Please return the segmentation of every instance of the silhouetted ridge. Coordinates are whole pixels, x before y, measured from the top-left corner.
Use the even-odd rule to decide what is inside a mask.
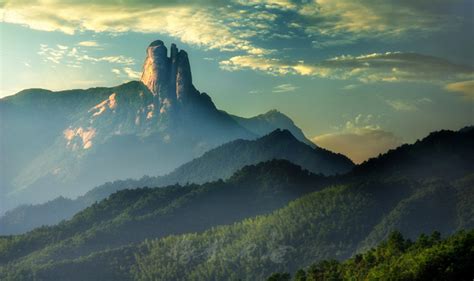
[[[438,177],[453,178],[474,170],[474,130],[469,126],[458,131],[444,130],[431,133],[426,137],[417,141],[413,144],[405,144],[384,154],[376,158],[373,158],[355,167],[351,175],[362,177],[371,176],[380,176],[390,174],[418,178],[434,178]]]

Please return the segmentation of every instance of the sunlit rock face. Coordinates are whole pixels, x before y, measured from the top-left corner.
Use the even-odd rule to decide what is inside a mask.
[[[155,103],[160,107],[160,112],[164,113],[175,110],[179,105],[188,101],[190,97],[199,95],[199,92],[193,87],[190,65],[187,53],[183,50],[178,50],[175,44],[171,45],[169,58],[167,48],[161,40],[156,40],[149,45],[146,52],[147,55],[144,64],[141,80],[148,88],[152,92],[156,99]]]

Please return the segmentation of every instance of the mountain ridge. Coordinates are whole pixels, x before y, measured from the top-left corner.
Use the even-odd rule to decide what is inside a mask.
[[[277,128],[290,129],[300,139],[312,145],[294,123],[286,121],[283,127],[275,124],[287,117],[280,113],[275,120],[259,120],[259,126],[264,127],[257,132],[251,130],[252,119],[240,119],[217,108],[210,97],[193,86],[191,70],[186,52],[172,45],[169,58],[167,50],[162,41],[156,41],[148,46],[141,81],[133,81],[114,87],[99,87],[55,92],[42,89],[26,89],[15,95],[0,99],[0,110],[2,114],[1,130],[11,132],[2,138],[1,148],[5,155],[1,158],[2,177],[0,198],[4,198],[0,210],[0,214],[23,203],[36,203],[48,201],[58,196],[74,197],[86,192],[88,188],[119,178],[136,178],[147,174],[156,175],[168,173],[180,165],[219,145],[235,139],[254,139]]]
[[[150,186],[163,186],[177,184],[195,183],[200,184],[221,179],[227,180],[239,169],[245,166],[274,159],[286,159],[314,173],[320,173],[328,175],[339,173],[340,174],[348,172],[353,166],[352,162],[344,156],[332,153],[320,148],[313,148],[301,142],[292,135],[290,131],[277,129],[271,133],[254,140],[236,140],[223,144],[180,166],[173,171],[163,176],[155,177],[143,177],[139,180],[125,180],[99,186],[89,191],[85,194],[73,200],[64,198],[58,198],[45,204],[34,206],[24,206],[10,211],[0,218],[0,234],[13,234],[28,230],[33,226],[41,226],[43,221],[47,224],[57,223],[62,219],[67,219],[74,213],[96,201],[104,199],[107,195],[120,189]],[[64,206],[64,201],[71,204],[58,214],[56,211],[58,206]],[[44,219],[40,218],[43,213]]]

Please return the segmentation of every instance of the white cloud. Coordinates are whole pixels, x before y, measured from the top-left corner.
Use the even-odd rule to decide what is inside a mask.
[[[139,79],[141,76],[141,72],[138,71],[134,71],[134,70],[128,67],[124,67],[126,68],[123,68],[123,70],[127,75],[129,78],[134,79]]]
[[[219,63],[221,68],[228,71],[234,71],[244,69],[250,69],[265,72],[269,74],[276,75],[297,74],[305,76],[312,75],[323,76],[323,77],[327,76],[327,69],[309,65],[299,62],[297,63],[285,62],[278,59],[268,58],[261,56],[246,55],[244,56],[234,56],[227,60],[222,61]]]
[[[80,67],[83,62],[90,62],[94,63],[101,62],[105,62],[113,64],[124,65],[135,65],[133,58],[128,57],[120,55],[118,56],[110,56],[96,57],[88,55],[87,51],[76,48],[75,47],[71,48],[67,46],[59,45],[55,47],[50,47],[46,44],[40,44],[40,49],[38,53],[46,61],[52,62],[55,64],[64,64],[70,67]]]
[[[298,87],[292,84],[280,84],[282,85],[275,86],[272,90],[273,93],[277,93],[292,92],[299,88]]]
[[[97,47],[101,45],[98,42],[94,41],[82,41],[78,43],[79,46],[88,47]]]
[[[119,75],[121,74],[121,71],[119,69],[113,68],[111,71],[116,74]]]
[[[251,6],[258,6],[260,5],[270,9],[276,9],[291,10],[296,8],[297,6],[296,4],[289,0],[236,0],[234,1],[242,5]]]

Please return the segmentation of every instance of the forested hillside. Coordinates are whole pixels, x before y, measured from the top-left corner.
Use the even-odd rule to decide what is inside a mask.
[[[185,185],[189,183],[203,183],[231,177],[235,172],[245,166],[275,159],[286,159],[314,173],[321,173],[327,175],[347,173],[353,167],[353,163],[343,155],[333,153],[320,148],[310,146],[299,141],[287,130],[278,129],[256,140],[236,140],[225,144],[209,151],[200,157],[182,165],[167,175],[155,177],[145,176],[138,180],[121,180],[104,184],[95,188],[74,200],[61,197],[43,204],[28,206],[23,206],[6,213],[0,220],[0,234],[19,234],[43,225],[52,225],[70,217],[81,210],[119,190],[127,188],[148,187],[158,187],[178,184]]]
[[[306,269],[301,269],[296,272],[293,277],[288,273],[274,273],[266,281],[305,281],[328,280],[338,281],[349,280],[411,280],[415,281],[422,280],[472,280],[474,276],[474,231],[461,231],[447,238],[442,239],[439,232],[434,232],[429,236],[421,234],[416,241],[405,239],[400,232],[393,232],[387,240],[366,252],[356,255],[352,258],[343,262],[335,260],[325,260],[313,264]]]
[[[123,190],[77,214],[73,219],[52,227],[40,228],[23,235],[0,238],[0,279],[5,280],[258,280],[264,280],[274,272],[286,272],[293,274],[315,262],[331,259],[344,260],[375,247],[396,229],[409,239],[416,239],[420,234],[438,231],[444,236],[460,230],[474,228],[474,175],[468,160],[474,160],[472,148],[472,131],[468,131],[436,133],[412,146],[393,151],[372,161],[383,161],[385,169],[378,178],[367,163],[350,175],[328,178],[312,174],[287,161],[277,160],[243,168],[228,180],[196,185]],[[433,160],[424,168],[410,163],[428,163],[429,155],[433,155]],[[458,145],[452,148],[451,139],[457,139]],[[372,169],[382,169],[376,164]]]
[[[327,184],[327,178],[309,173],[285,160],[276,160],[245,167],[228,180],[208,183],[203,185],[171,186],[163,188],[145,188],[121,191],[113,194],[107,199],[95,204],[74,216],[71,220],[63,222],[56,226],[38,228],[26,234],[3,239],[0,254],[0,262],[12,261],[39,250],[55,260],[78,257],[96,251],[142,241],[147,238],[157,238],[172,234],[200,231],[222,224],[228,224],[249,217],[270,212],[285,205],[289,201],[316,190]]]

